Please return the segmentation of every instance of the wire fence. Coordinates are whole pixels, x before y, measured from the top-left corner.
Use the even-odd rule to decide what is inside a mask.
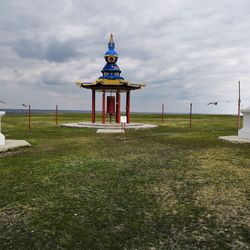
[[[226,100],[207,101],[201,102],[186,102],[185,105],[189,106],[189,127],[192,128],[193,110],[198,106],[204,105],[208,106],[212,105],[217,106],[227,104],[239,104],[239,100],[241,105],[244,103],[250,103],[250,99],[246,98],[242,98],[241,100],[230,99]],[[16,109],[20,109],[25,110],[25,114],[27,111],[28,121],[28,128],[30,132],[31,130],[31,119],[32,113],[31,106],[30,104],[14,102],[7,101],[3,99],[0,99],[0,107],[3,106],[6,108],[6,106],[16,107]],[[55,125],[58,126],[58,120],[59,110],[58,105],[55,105],[55,107],[49,111],[54,110],[53,114],[55,115]],[[164,124],[165,108],[163,108],[167,105],[163,104],[161,106],[161,120]],[[239,123],[239,117],[237,122]],[[239,129],[239,124],[238,127]]]

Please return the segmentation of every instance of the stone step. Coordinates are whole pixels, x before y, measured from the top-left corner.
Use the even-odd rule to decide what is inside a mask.
[[[96,133],[124,133],[124,129],[120,129],[116,128],[118,129],[97,129]]]

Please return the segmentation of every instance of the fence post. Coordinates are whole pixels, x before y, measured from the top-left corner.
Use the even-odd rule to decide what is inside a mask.
[[[30,133],[31,130],[31,105],[29,105],[28,112],[28,127]]]
[[[58,105],[56,105],[56,110],[55,114],[56,126],[58,126]]]
[[[162,124],[164,121],[164,104],[162,104]]]
[[[190,114],[189,121],[190,119],[189,123],[191,129],[192,127],[192,105],[194,104],[190,103]]]

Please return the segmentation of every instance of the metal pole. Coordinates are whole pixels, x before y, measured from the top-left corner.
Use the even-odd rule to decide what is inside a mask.
[[[56,110],[55,115],[56,117],[55,116],[56,120],[56,127],[58,124],[58,105],[56,105]]]
[[[190,120],[189,118],[190,122],[190,128],[192,128],[192,105],[194,104],[190,103]]]
[[[31,105],[29,105],[28,114],[28,123],[29,133],[31,130]]]
[[[125,123],[123,124],[124,128],[124,141],[126,139],[125,130]]]
[[[239,80],[238,91],[239,91],[238,94],[239,95],[238,98],[238,108],[237,123],[237,128],[239,131],[240,127],[240,111],[241,97],[240,82]]]
[[[162,104],[162,124],[164,120],[164,104]]]

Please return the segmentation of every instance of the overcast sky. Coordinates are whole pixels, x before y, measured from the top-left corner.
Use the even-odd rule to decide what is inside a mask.
[[[189,103],[193,101],[195,112],[226,113],[236,113],[236,102],[227,102],[227,100],[237,100],[237,83],[240,79],[242,86],[242,98],[250,100],[250,0],[244,0],[93,0],[0,0],[0,100],[7,101],[5,105],[0,104],[0,108],[19,108],[22,103],[31,104],[33,108],[52,109],[57,103],[61,109],[90,109],[91,92],[76,86],[75,81],[79,79],[83,81],[95,81],[101,74],[101,70],[105,64],[103,56],[106,50],[110,32],[114,33],[114,38],[119,56],[118,64],[125,79],[135,83],[145,83],[146,87],[142,90],[131,92],[132,111],[160,111],[163,102],[168,112],[187,112]],[[206,105],[209,101],[219,101],[218,106]],[[96,108],[100,109],[101,95],[97,94],[98,104]],[[244,100],[243,107],[250,106],[250,101]],[[123,101],[122,110],[125,105]]]

